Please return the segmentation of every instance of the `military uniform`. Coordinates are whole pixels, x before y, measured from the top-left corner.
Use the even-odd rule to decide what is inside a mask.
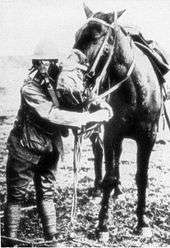
[[[25,191],[30,181],[33,178],[39,182],[36,182],[38,192],[42,192],[37,197],[49,197],[53,195],[53,189],[52,184],[55,179],[54,173],[55,173],[57,163],[62,145],[61,135],[57,126],[49,120],[49,114],[51,110],[55,108],[46,89],[46,86],[41,86],[41,79],[37,77],[33,79],[30,78],[25,81],[23,86],[21,89],[21,106],[18,113],[17,119],[11,132],[8,139],[9,158],[7,164],[7,178],[8,198],[13,201],[22,201],[25,195]]]
[[[6,171],[7,183],[7,203],[4,215],[5,223],[5,235],[16,238],[21,212],[21,204],[24,199],[28,184],[33,178],[36,191],[38,211],[43,225],[44,234],[46,239],[52,239],[56,233],[56,213],[53,200],[54,194],[54,188],[55,174],[57,166],[57,162],[62,151],[62,142],[60,128],[62,124],[71,127],[77,127],[82,121],[82,116],[86,119],[86,113],[79,113],[62,110],[55,106],[50,96],[46,86],[43,82],[41,76],[37,74],[33,79],[30,78],[24,82],[24,84],[21,89],[21,105],[13,128],[9,136],[7,144],[9,152]]]
[[[45,239],[52,240],[55,238],[56,230],[56,212],[54,202],[54,188],[55,174],[59,157],[62,152],[62,145],[61,130],[66,126],[72,128],[80,128],[90,122],[99,122],[108,121],[112,116],[112,111],[109,106],[104,107],[100,110],[93,113],[84,112],[73,109],[68,111],[61,105],[57,105],[58,101],[55,92],[61,93],[59,100],[63,103],[61,97],[66,99],[67,91],[71,90],[73,94],[68,93],[70,98],[76,100],[74,93],[80,97],[84,87],[83,82],[83,73],[80,71],[88,68],[80,63],[83,54],[75,50],[72,55],[67,59],[68,65],[63,67],[63,71],[59,77],[56,73],[49,75],[50,69],[55,67],[56,61],[56,53],[55,45],[45,41],[44,45],[38,46],[33,57],[33,67],[37,73],[33,78],[29,77],[24,83],[21,89],[21,105],[13,128],[9,136],[7,144],[9,152],[7,164],[7,170],[6,174],[7,180],[7,202],[4,214],[4,225],[5,235],[12,238],[17,238],[17,232],[20,220],[21,212],[21,204],[24,199],[28,184],[33,178],[36,191],[37,207],[42,224]],[[56,81],[58,77],[58,87],[56,87]],[[74,106],[78,103],[72,101]],[[12,245],[9,241],[7,247]],[[38,64],[34,64],[34,59]],[[55,239],[53,244],[56,245]]]

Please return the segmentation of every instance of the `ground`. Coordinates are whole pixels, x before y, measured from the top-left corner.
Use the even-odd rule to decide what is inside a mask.
[[[109,226],[109,240],[105,236],[100,240],[94,240],[94,231],[97,224],[101,198],[93,198],[88,195],[89,188],[93,186],[94,180],[93,155],[91,145],[88,139],[84,140],[82,146],[82,151],[81,164],[79,168],[78,178],[77,199],[77,215],[73,225],[70,224],[73,193],[73,143],[74,141],[71,132],[69,137],[64,139],[65,154],[64,161],[60,161],[56,177],[56,193],[55,198],[57,218],[58,242],[58,247],[154,247],[170,247],[169,226],[170,222],[169,209],[170,186],[169,181],[170,171],[169,167],[170,155],[170,139],[166,139],[166,144],[159,143],[154,146],[150,161],[149,172],[149,183],[147,191],[147,200],[146,215],[149,221],[151,228],[151,233],[143,236],[138,236],[133,234],[133,229],[136,223],[136,217],[135,213],[137,197],[137,190],[135,181],[136,165],[136,145],[133,141],[128,139],[123,142],[123,151],[120,162],[120,175],[123,193],[118,199],[110,198],[108,228]],[[5,171],[7,156],[6,143],[7,137],[12,126],[16,113],[16,106],[12,100],[17,94],[14,86],[12,92],[1,86],[1,97],[0,104],[3,108],[0,119],[0,180],[1,226],[3,235],[3,212],[6,195]],[[33,184],[31,184],[27,190],[19,232],[19,238],[23,240],[27,240],[31,241],[36,240],[42,241],[42,227],[37,215],[37,211],[35,205],[35,194]],[[12,80],[21,79],[20,74],[14,75],[14,71],[12,75],[5,75],[4,77],[9,79],[8,81],[13,87]]]

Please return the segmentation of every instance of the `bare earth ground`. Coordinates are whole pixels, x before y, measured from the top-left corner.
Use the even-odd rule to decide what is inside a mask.
[[[69,137],[64,139],[65,155],[64,161],[59,163],[56,178],[56,195],[55,199],[56,205],[58,237],[58,247],[153,247],[170,247],[169,227],[170,221],[169,208],[170,190],[170,185],[169,181],[170,175],[170,171],[169,167],[170,161],[170,138],[166,138],[166,145],[155,144],[150,161],[149,174],[149,187],[147,191],[147,203],[146,214],[149,220],[151,226],[152,234],[144,236],[137,236],[133,234],[133,229],[136,223],[136,219],[135,212],[137,196],[137,190],[135,181],[136,165],[136,146],[134,142],[130,140],[125,140],[123,144],[123,153],[121,157],[121,161],[120,170],[123,193],[117,200],[110,198],[109,217],[108,223],[110,236],[108,241],[102,240],[103,241],[94,240],[93,235],[97,222],[100,205],[100,198],[94,199],[88,196],[88,189],[93,186],[94,177],[93,160],[93,156],[89,140],[84,140],[82,150],[81,168],[78,177],[78,199],[77,218],[73,227],[69,226],[70,220],[73,191],[73,137],[70,133]],[[1,221],[2,235],[3,233],[3,214],[4,204],[6,197],[5,170],[7,157],[6,140],[13,123],[17,108],[19,103],[18,98],[19,86],[13,83],[23,78],[23,71],[18,72],[16,67],[12,72],[4,76],[8,82],[8,86],[12,84],[12,89],[6,91],[1,83],[0,85],[2,94],[0,100],[1,111],[0,124],[0,185]],[[19,238],[24,239],[31,240],[43,237],[42,232],[41,224],[38,218],[36,208],[32,208],[28,211],[23,211],[21,223],[19,231]],[[35,192],[32,184],[30,184],[25,197],[25,202],[23,207],[30,206],[35,206]],[[5,83],[4,79],[0,81]]]

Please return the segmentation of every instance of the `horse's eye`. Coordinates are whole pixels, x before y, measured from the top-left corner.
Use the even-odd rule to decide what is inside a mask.
[[[95,35],[93,39],[93,44],[97,44],[99,40],[102,36],[103,35],[98,35],[100,34],[96,35]]]
[[[108,41],[109,41],[110,44],[112,44],[114,40],[113,36],[110,36]]]
[[[98,42],[98,38],[94,38],[93,43],[93,44],[97,44]]]

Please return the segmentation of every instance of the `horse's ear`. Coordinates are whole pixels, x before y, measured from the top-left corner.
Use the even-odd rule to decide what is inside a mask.
[[[126,10],[126,9],[122,10],[117,12],[117,17],[119,18]]]
[[[115,11],[111,13],[108,13],[108,15],[110,22],[111,23],[115,22],[126,10],[127,9],[123,9],[125,10]]]
[[[84,2],[83,4],[84,10],[87,18],[91,17],[93,14],[93,13],[85,4]]]

